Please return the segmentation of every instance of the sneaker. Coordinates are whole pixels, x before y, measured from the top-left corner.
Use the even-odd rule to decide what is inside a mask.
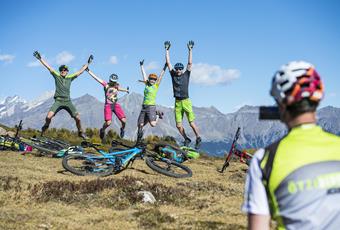
[[[197,136],[199,137],[196,138],[195,149],[199,149],[200,145],[202,141],[201,137]]]
[[[86,139],[86,138],[83,132],[82,131],[78,131],[78,137],[83,138],[81,139]]]
[[[156,115],[158,115],[159,119],[163,119],[163,117],[164,113],[160,111],[156,111]]]
[[[126,129],[122,128],[120,130],[120,138],[123,138],[125,134],[125,130]]]
[[[191,142],[191,139],[187,137],[187,139],[186,137],[183,143],[183,145],[188,147]]]
[[[101,127],[99,134],[101,140],[103,140],[105,136],[105,130],[102,128]]]

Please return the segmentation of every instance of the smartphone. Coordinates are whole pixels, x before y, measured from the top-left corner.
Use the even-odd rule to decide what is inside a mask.
[[[279,120],[280,118],[279,108],[276,106],[260,106],[259,109],[259,120]]]

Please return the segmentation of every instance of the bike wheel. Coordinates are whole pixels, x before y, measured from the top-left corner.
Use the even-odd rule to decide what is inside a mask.
[[[64,142],[60,140],[57,140],[44,137],[38,137],[40,138],[35,138],[33,139],[40,143],[46,145],[51,146],[49,147],[58,150],[65,149],[71,146],[70,145],[70,144]]]
[[[65,143],[65,144],[60,143],[57,141],[56,141],[46,138],[42,137],[44,138],[32,138],[28,140],[24,140],[23,142],[31,146],[36,149],[43,155],[49,155],[56,156],[61,150],[66,149],[70,146],[69,145]]]
[[[48,146],[37,143],[30,143],[32,144],[28,144],[40,152],[41,154],[46,155],[51,155],[53,156],[58,154],[59,152],[60,151],[53,148],[51,148]]]
[[[103,158],[104,159],[92,159],[88,157],[91,155],[68,155],[63,158],[62,163],[63,167],[68,171],[72,173],[80,176],[93,175],[98,176],[102,176],[100,177],[111,175],[113,171],[113,165],[111,164],[107,164],[107,160]]]
[[[192,176],[192,172],[190,168],[174,161],[167,159],[163,158],[149,157],[146,157],[146,164],[152,169],[157,172],[167,176],[178,178],[183,178],[190,177]]]

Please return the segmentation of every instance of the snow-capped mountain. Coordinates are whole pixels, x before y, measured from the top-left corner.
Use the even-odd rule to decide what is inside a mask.
[[[286,133],[286,129],[283,124],[278,121],[258,121],[258,107],[254,106],[244,106],[235,112],[227,114],[222,113],[214,107],[194,107],[196,118],[196,123],[200,129],[202,138],[204,142],[202,148],[211,153],[218,155],[223,154],[229,147],[237,127],[242,127],[241,135],[238,143],[244,148],[256,148],[266,146],[281,137]],[[14,126],[21,118],[24,122],[24,128],[30,127],[40,129],[44,122],[45,117],[49,109],[52,105],[54,101],[53,96],[53,92],[48,92],[35,100],[30,102],[25,101],[18,96],[8,97],[0,104],[0,123],[9,126]],[[103,122],[103,103],[99,101],[93,96],[87,94],[72,100],[74,104],[80,113],[83,127],[100,128]],[[134,92],[121,98],[120,102],[126,114],[127,119],[126,138],[135,139],[137,129],[136,125],[142,102],[143,96]],[[164,112],[165,115],[163,119],[159,121],[157,127],[153,128],[146,126],[145,135],[151,134],[161,136],[169,135],[181,140],[176,127],[174,116],[173,108],[158,105],[158,109]],[[325,129],[330,132],[340,135],[340,109],[329,106],[318,110],[318,123]],[[75,123],[66,111],[60,111],[56,117],[52,120],[51,127],[62,128],[75,129]],[[118,120],[114,117],[113,123],[110,127],[118,132],[120,125]],[[194,139],[194,135],[185,120],[184,125],[187,131],[188,135]]]

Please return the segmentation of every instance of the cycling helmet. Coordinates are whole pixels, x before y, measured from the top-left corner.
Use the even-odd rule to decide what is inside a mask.
[[[114,74],[111,74],[109,80],[109,82],[114,83],[116,83],[118,80],[118,75]]]
[[[151,80],[157,80],[158,78],[158,76],[156,74],[152,73],[153,74],[149,74],[148,79]]]
[[[59,72],[63,71],[61,70],[65,70],[69,71],[69,70],[68,66],[64,65],[61,65],[59,68]]]
[[[184,69],[184,65],[181,63],[177,63],[174,65],[174,69],[178,70],[177,69],[183,70]]]
[[[312,64],[302,61],[294,61],[282,66],[280,70],[275,73],[272,80],[272,85],[270,93],[275,99],[279,103],[283,103],[287,105],[291,105],[300,101],[303,99],[308,99],[311,101],[318,102],[322,99],[323,95],[323,85],[320,77]]]

